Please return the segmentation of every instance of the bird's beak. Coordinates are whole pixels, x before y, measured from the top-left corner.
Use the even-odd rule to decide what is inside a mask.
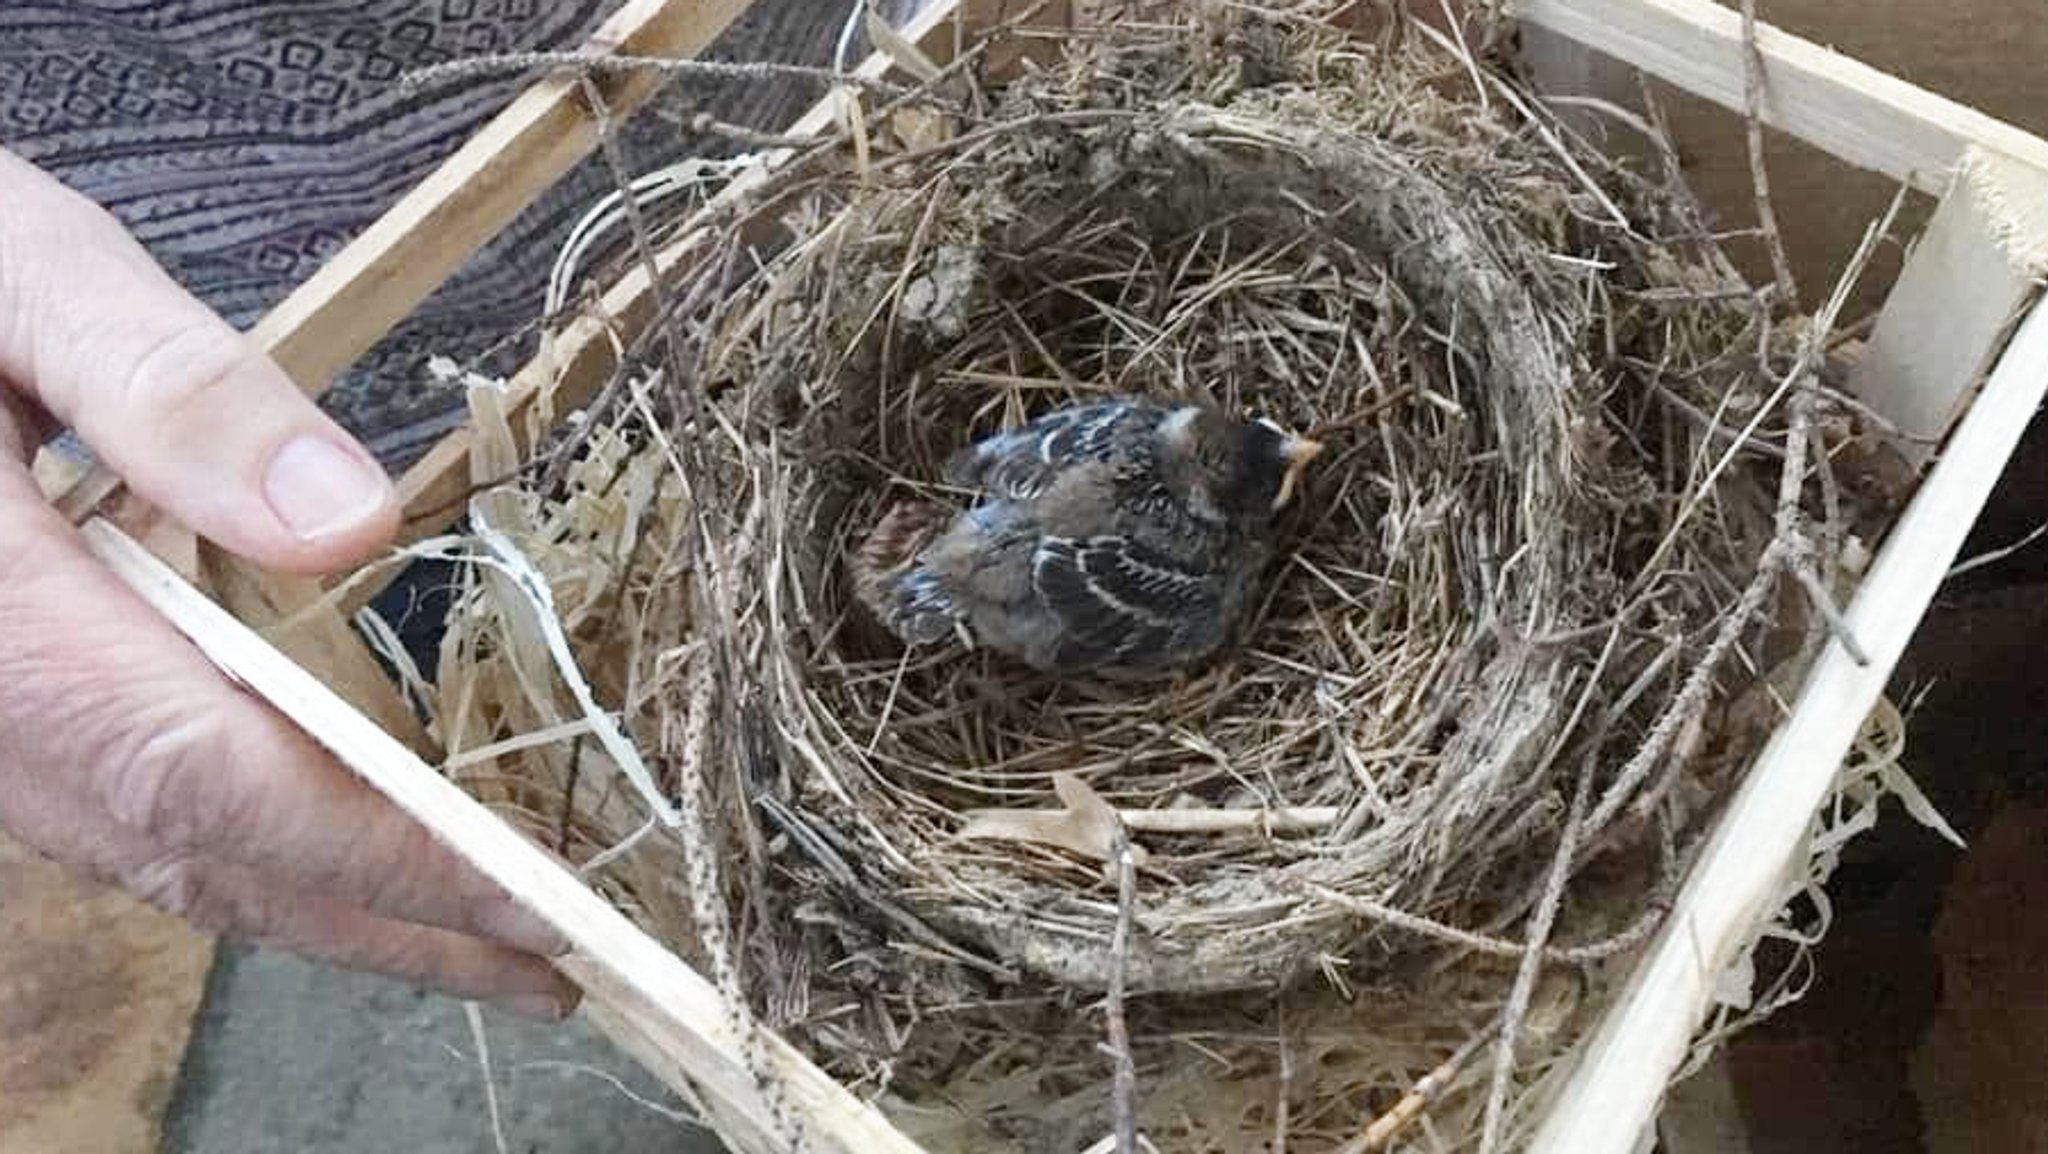
[[[1275,512],[1285,507],[1291,499],[1299,483],[1300,476],[1305,467],[1323,451],[1324,445],[1320,442],[1290,435],[1283,443],[1280,454],[1286,467],[1281,487],[1272,507]]]

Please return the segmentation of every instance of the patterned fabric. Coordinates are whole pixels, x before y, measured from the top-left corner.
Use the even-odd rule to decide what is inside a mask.
[[[610,0],[0,0],[0,141],[112,210],[172,274],[236,324],[247,327],[416,182],[527,82],[516,76],[455,82],[408,94],[398,82],[407,71],[453,59],[505,51],[575,48],[621,1]],[[459,414],[461,397],[430,387],[419,368],[429,352],[476,359],[534,317],[559,236],[612,179],[590,161],[548,193],[399,329],[336,383],[327,406],[395,467],[415,456]],[[764,0],[709,55],[730,59],[828,60],[845,5],[818,0]],[[671,85],[661,104],[712,110],[724,119],[775,127],[818,93],[805,85],[691,81]],[[658,116],[641,116],[624,135],[635,169],[720,147],[679,132]],[[527,350],[515,344],[491,352],[483,367],[507,372]]]

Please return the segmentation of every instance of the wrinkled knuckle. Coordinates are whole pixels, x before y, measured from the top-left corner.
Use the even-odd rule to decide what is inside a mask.
[[[143,719],[135,723],[138,730],[108,742],[103,780],[103,805],[111,817],[152,844],[183,851],[201,848],[223,829],[233,827],[232,800],[219,788],[222,741],[218,729],[204,714],[173,722]]]
[[[245,338],[211,316],[198,316],[170,329],[143,350],[121,376],[117,399],[124,418],[176,424],[195,415],[221,412],[231,406],[234,384],[253,354]]]
[[[239,930],[236,905],[216,878],[191,858],[183,855],[172,855],[153,860],[129,871],[122,881],[129,892],[153,907],[180,918],[209,933],[221,933]]]
[[[415,897],[414,879],[402,862],[379,863],[378,868],[358,868],[354,871],[356,879],[352,886],[345,886],[341,868],[334,869],[333,876],[321,877],[315,885],[324,892],[343,893],[352,889],[357,903],[371,910],[398,914],[412,907]]]

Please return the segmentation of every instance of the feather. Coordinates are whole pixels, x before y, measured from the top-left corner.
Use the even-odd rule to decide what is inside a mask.
[[[1043,494],[1057,477],[1077,465],[1088,463],[1118,464],[1120,458],[1148,451],[1148,435],[1165,413],[1158,406],[1131,398],[1118,398],[1053,412],[1016,429],[983,439],[953,458],[946,467],[946,480],[957,487],[980,489],[999,499],[1032,500]]]
[[[1220,574],[1185,563],[1124,537],[1098,537],[1086,539],[1046,538],[1033,556],[1033,585],[1043,603],[1063,628],[1058,663],[1083,667],[1110,664],[1141,666],[1186,660],[1213,646],[1222,632],[1210,625],[1220,620],[1226,584]]]
[[[1151,675],[1184,667],[1216,650],[1228,637],[1268,548],[1276,510],[1316,446],[1285,435],[1277,426],[1232,420],[1206,407],[1115,397],[1051,412],[1018,428],[986,437],[956,455],[945,467],[949,484],[980,491],[977,502],[955,517],[928,503],[894,507],[871,534],[856,561],[856,591],[887,627],[912,645],[958,637],[1056,674]]]
[[[855,596],[892,632],[909,642],[931,642],[954,633],[959,610],[933,573],[915,564],[923,551],[945,526],[951,511],[930,502],[901,502],[890,508],[864,541],[853,562]]]

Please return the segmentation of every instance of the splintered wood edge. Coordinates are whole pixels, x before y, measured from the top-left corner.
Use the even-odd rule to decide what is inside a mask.
[[[1870,66],[1761,22],[1757,27],[1756,46],[1764,67],[1762,120],[1849,163],[1889,175],[1926,192],[1941,193],[1967,150],[1973,145],[2048,173],[2048,143],[2022,130]],[[1517,19],[1554,31],[1735,111],[1744,108],[1744,46],[1739,13],[1712,0],[1514,0],[1512,11]]]
[[[1652,1121],[1666,1086],[1687,1052],[1691,1034],[1713,1003],[1717,980],[1781,902],[1784,884],[1814,814],[1831,787],[1853,739],[1876,702],[2048,388],[2048,307],[2033,307],[1943,453],[1903,513],[1847,612],[1847,624],[1870,658],[1859,667],[1837,639],[1829,642],[1796,698],[1791,714],[1774,733],[1719,821],[1664,926],[1603,1018],[1537,1131],[1531,1154],[1629,1154]]]
[[[1755,45],[1763,70],[1762,120],[1851,164],[1879,171],[1926,192],[1945,195],[1904,266],[1854,373],[1850,389],[1897,429],[1891,446],[1911,468],[1925,467],[1993,362],[2048,265],[2048,141],[1768,24],[1757,25]],[[1538,40],[1533,53],[1536,66],[1563,86],[1595,73],[1590,53],[1601,52],[1737,112],[1744,108],[1744,43],[1739,12],[1709,0],[1517,0],[1513,13],[1528,25],[1574,43],[1572,48]]]
[[[93,553],[225,672],[292,720],[362,778],[566,937],[578,952],[564,963],[565,972],[583,977],[591,997],[611,1000],[608,1011],[629,1020],[644,1042],[637,1050],[663,1058],[653,1071],[700,1093],[721,1123],[753,1132],[761,1150],[774,1149],[771,1096],[799,1120],[812,1147],[847,1154],[925,1154],[872,1109],[767,1030],[744,1037],[715,986],[608,904],[578,876],[524,838],[286,656],[191,586],[114,525],[96,517],[80,528]]]

